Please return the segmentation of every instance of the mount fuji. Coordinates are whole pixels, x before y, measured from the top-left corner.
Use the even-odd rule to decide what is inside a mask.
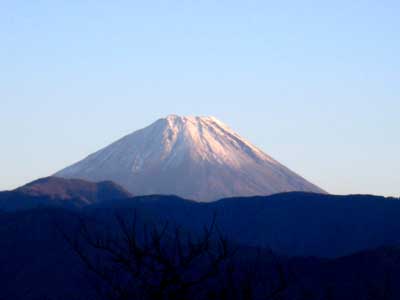
[[[189,199],[206,202],[222,198],[238,196],[268,195],[282,192],[301,191],[320,193],[325,193],[322,189],[304,179],[269,156],[214,117],[198,117],[170,115],[155,122],[146,128],[133,132],[108,146],[90,155],[86,158],[58,172],[54,176],[66,178],[74,178],[92,181],[101,181],[110,180],[118,183],[134,195],[165,194],[171,194]]]

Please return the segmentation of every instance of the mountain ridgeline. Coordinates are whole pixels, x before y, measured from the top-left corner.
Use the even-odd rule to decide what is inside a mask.
[[[0,192],[0,210],[7,211],[25,210],[42,206],[67,207],[73,208],[80,207],[95,203],[112,199],[129,198],[131,194],[118,185],[110,181],[95,183],[78,179],[68,179],[53,177],[47,177],[36,180],[14,190],[10,191]]]
[[[188,199],[206,202],[227,197],[266,195],[282,192],[297,191],[324,193],[324,191],[287,168],[269,156],[214,117],[183,117],[171,115],[159,120],[145,128],[128,135],[82,160],[56,173],[56,177],[77,178],[92,181],[98,181],[111,180],[122,186],[134,195],[149,195],[154,194],[175,195]]]
[[[268,196],[229,198],[209,203],[196,202],[173,196],[160,195],[133,197],[118,186],[107,182],[106,195],[98,185],[78,180],[69,180],[57,178],[46,178],[14,191],[0,193],[3,212],[0,212],[0,264],[0,277],[3,287],[0,291],[0,298],[17,300],[50,298],[59,299],[104,299],[93,291],[93,273],[88,270],[71,248],[64,235],[74,238],[81,230],[80,224],[87,224],[102,237],[108,232],[112,234],[114,244],[119,242],[114,238],[120,229],[121,219],[128,223],[138,216],[138,228],[152,224],[162,227],[166,224],[175,225],[182,232],[188,232],[196,236],[201,234],[206,226],[215,221],[215,225],[236,249],[236,268],[247,274],[250,265],[261,280],[276,281],[276,260],[293,278],[279,295],[281,299],[298,299],[303,294],[312,295],[305,299],[325,300],[327,291],[334,294],[328,299],[399,299],[400,289],[395,283],[400,279],[400,228],[400,201],[396,199],[364,195],[339,196],[299,192],[284,193]],[[252,298],[228,298],[233,299],[264,299],[261,294]],[[18,205],[6,206],[22,198]],[[207,290],[211,286],[203,285],[201,290]],[[391,298],[383,297],[390,291]],[[276,253],[271,256],[269,249]],[[96,258],[97,254],[93,251],[92,256]]]
[[[313,256],[336,257],[371,248],[400,243],[400,203],[397,199],[363,195],[337,196],[333,195],[299,192],[282,193],[268,196],[244,197],[227,198],[208,203],[197,202],[173,196],[154,195],[133,197],[121,187],[111,182],[93,183],[85,181],[50,177],[36,181],[13,191],[0,193],[0,210],[11,212],[49,206],[72,209],[97,214],[109,214],[113,216],[117,212],[131,216],[136,212],[146,217],[149,222],[161,223],[166,221],[174,223],[189,231],[198,232],[215,216],[219,227],[229,239],[241,244],[254,247],[270,248],[278,253],[291,256]]]
[[[259,197],[232,198],[224,199],[210,203],[199,203],[172,196],[151,196],[132,198],[133,199],[93,204],[89,209],[98,212],[111,210],[132,212],[137,211],[146,216],[151,220],[159,223],[165,221],[174,222],[190,231],[201,231],[203,226],[208,223],[214,216],[221,231],[231,240],[243,245],[273,249],[277,253],[292,256],[338,257],[367,249],[380,247],[386,245],[397,245],[400,241],[400,203],[398,199],[364,195],[336,196],[332,195],[297,192],[292,192]]]

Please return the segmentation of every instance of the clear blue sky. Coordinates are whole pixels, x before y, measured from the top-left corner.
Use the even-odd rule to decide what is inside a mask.
[[[6,1],[2,3],[0,13],[0,189],[9,189],[41,176],[46,176],[104,146],[123,135],[147,125],[156,119],[171,113],[186,115],[214,115],[281,162],[331,193],[368,193],[399,196],[400,190],[400,5],[398,1],[125,1],[46,1]]]

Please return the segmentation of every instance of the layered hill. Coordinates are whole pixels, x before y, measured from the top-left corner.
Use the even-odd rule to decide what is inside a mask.
[[[47,196],[53,199],[61,199],[65,200],[74,199],[79,199],[84,202],[91,203],[107,199],[127,198],[133,196],[116,183],[109,181],[105,181],[96,183],[78,179],[69,179],[54,177],[47,177],[36,180],[21,187],[15,190],[23,194],[33,196]]]
[[[53,177],[46,177],[34,181],[12,191],[8,191],[0,192],[0,210],[11,211],[22,209],[27,209],[42,206],[55,206],[80,207],[99,202],[111,199],[118,199],[131,197],[131,194],[118,185],[110,181],[96,183],[78,179],[69,179]]]
[[[118,211],[118,214],[126,214],[126,218],[132,218],[134,212],[143,216],[151,223],[176,223],[181,227],[194,232],[202,231],[203,227],[211,222],[214,217],[219,228],[228,238],[242,245],[272,249],[276,253],[292,256],[304,256],[337,257],[368,249],[400,244],[400,201],[396,198],[390,198],[368,195],[353,195],[343,196],[298,192],[292,192],[260,197],[229,198],[209,203],[200,203],[183,199],[173,196],[148,196],[138,197],[116,201],[105,201],[83,208],[88,212],[105,215],[112,211]]]
[[[0,213],[0,233],[2,237],[0,241],[0,279],[2,283],[0,298],[21,300],[48,299],[106,299],[94,291],[92,273],[85,266],[60,233],[60,229],[73,237],[82,220],[92,226],[100,223],[100,229],[105,227],[116,232],[120,231],[113,210],[108,209],[83,212],[52,208],[44,208],[10,213]],[[400,299],[400,289],[397,283],[400,278],[400,247],[393,246],[364,251],[340,258],[289,258],[275,256],[274,261],[278,260],[290,273],[291,279],[285,294],[279,299],[309,299],[313,300],[334,299],[346,300],[355,299]],[[243,247],[243,243],[237,250],[236,257],[244,261],[244,268],[248,272],[250,266],[261,276],[273,273],[276,267],[275,262],[272,266],[268,255],[259,255],[259,249]],[[137,198],[138,202],[156,205],[184,201],[178,198],[172,199],[165,198],[141,199]],[[314,231],[303,237],[304,241],[318,238]],[[184,202],[189,206],[204,207],[202,203]],[[338,239],[332,235],[330,245],[337,243]],[[368,233],[369,229],[364,230],[364,234],[376,234],[372,232]],[[329,297],[325,294],[329,292],[335,296]],[[390,292],[390,297],[383,296]],[[132,214],[124,216],[132,218]],[[187,209],[182,206],[183,212]],[[264,297],[253,299],[266,299]],[[225,234],[225,228],[221,231]]]
[[[136,213],[151,223],[171,222],[191,232],[199,232],[215,217],[219,227],[229,239],[246,246],[269,248],[278,253],[287,255],[336,257],[367,249],[400,243],[400,203],[399,199],[365,195],[337,196],[333,195],[299,192],[282,193],[267,196],[228,198],[208,203],[201,203],[173,196],[158,195],[133,197],[117,185],[110,182],[93,183],[81,180],[60,179],[50,177],[36,181],[13,191],[0,193],[0,211],[12,212],[41,207],[66,207],[95,216],[104,215],[114,218],[116,214],[132,218]]]

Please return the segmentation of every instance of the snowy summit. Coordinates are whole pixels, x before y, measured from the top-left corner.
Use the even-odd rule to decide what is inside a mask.
[[[110,145],[90,155],[81,161],[56,173],[55,177],[76,178],[94,181],[111,180],[123,186],[134,195],[163,194],[173,194],[186,198],[201,201],[210,201],[226,197],[260,195],[267,195],[280,192],[295,191],[324,192],[320,189],[282,165],[245,139],[240,136],[226,125],[214,117],[199,117],[171,115],[157,121],[146,128],[133,132]]]

